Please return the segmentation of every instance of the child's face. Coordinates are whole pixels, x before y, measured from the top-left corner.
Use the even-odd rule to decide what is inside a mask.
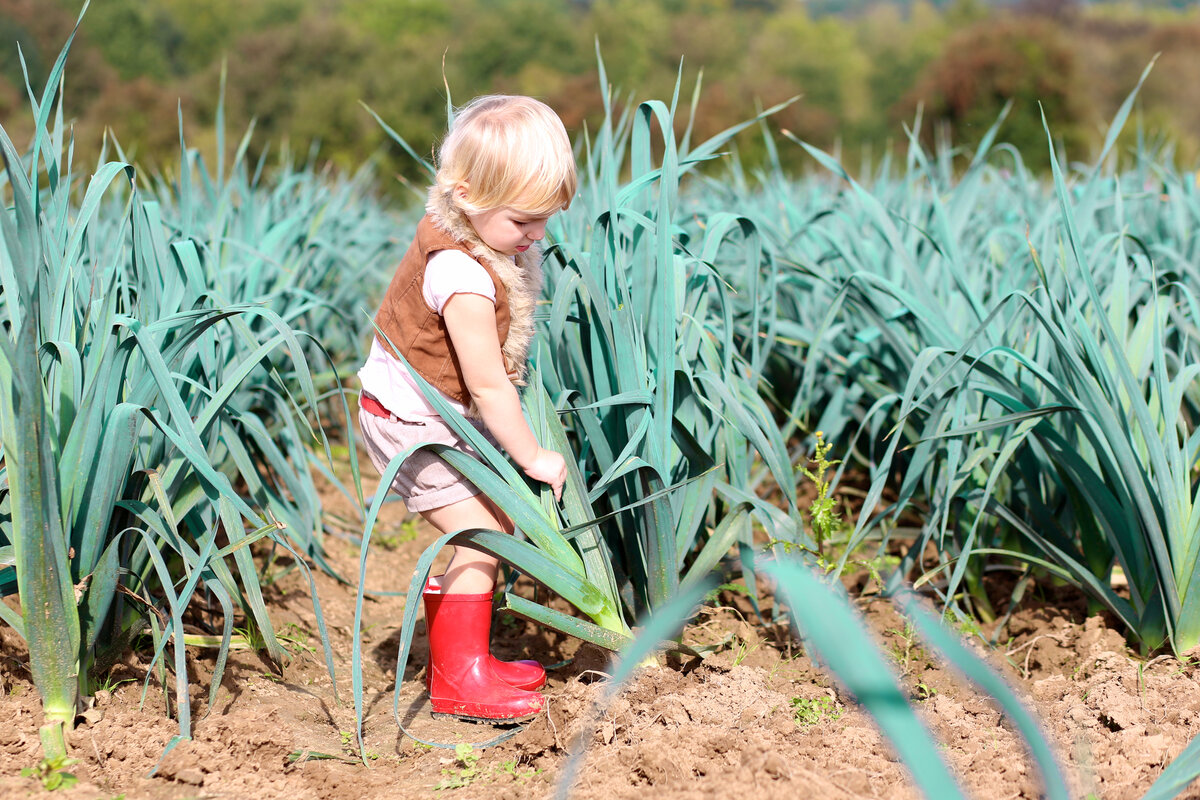
[[[505,207],[501,207],[474,214],[468,212],[466,216],[480,239],[495,251],[511,256],[526,250],[533,244],[544,237],[546,223],[553,215],[530,214]]]

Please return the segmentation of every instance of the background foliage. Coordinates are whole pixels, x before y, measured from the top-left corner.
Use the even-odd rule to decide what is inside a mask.
[[[946,135],[956,144],[975,145],[1007,101],[1015,103],[1003,134],[1036,166],[1047,167],[1037,100],[1073,159],[1086,159],[1097,153],[1105,123],[1156,52],[1163,54],[1141,97],[1141,113],[1190,159],[1200,146],[1200,88],[1171,76],[1195,73],[1200,57],[1200,19],[1194,2],[1082,3],[1077,0],[857,2],[785,2],[777,0],[291,0],[185,2],[181,0],[107,0],[94,6],[71,54],[66,106],[76,115],[77,139],[83,155],[97,150],[106,127],[143,166],[178,160],[177,112],[181,104],[190,142],[211,156],[221,64],[229,63],[228,116],[234,131],[256,119],[258,131],[250,157],[277,141],[304,155],[318,142],[317,156],[353,169],[385,145],[384,134],[358,103],[367,102],[406,139],[426,147],[441,134],[446,116],[442,72],[456,100],[491,91],[528,93],[542,97],[562,113],[573,133],[600,124],[604,109],[597,87],[595,42],[600,42],[614,87],[646,96],[669,97],[682,57],[688,80],[701,68],[705,76],[704,102],[696,109],[695,134],[704,139],[766,107],[799,94],[803,99],[776,116],[774,123],[821,147],[875,152],[904,137],[901,126],[922,110],[924,136]],[[25,54],[32,86],[41,86],[78,13],[78,0],[0,0],[0,118],[21,123],[25,81],[13,40]],[[412,160],[391,147],[385,169],[416,178]],[[744,135],[739,141],[743,159],[759,164],[764,153],[760,139]],[[804,165],[796,151],[786,151],[784,167]]]

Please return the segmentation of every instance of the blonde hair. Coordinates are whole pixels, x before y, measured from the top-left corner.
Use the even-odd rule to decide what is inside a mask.
[[[530,214],[549,215],[569,206],[577,187],[575,160],[566,131],[560,119],[546,104],[525,96],[488,95],[476,98],[457,111],[451,128],[440,149],[436,181],[441,190],[452,193],[454,204],[466,213],[477,213],[506,206]],[[454,190],[465,184],[466,198]]]

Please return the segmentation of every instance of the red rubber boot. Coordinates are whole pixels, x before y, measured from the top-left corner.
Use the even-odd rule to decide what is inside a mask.
[[[427,680],[434,718],[450,717],[488,723],[518,723],[533,718],[541,710],[544,701],[540,694],[511,686],[497,676],[489,650],[492,604],[492,594],[444,594],[429,592],[423,594],[430,651]]]
[[[546,682],[546,672],[539,662],[531,660],[503,661],[489,655],[492,662],[491,666],[497,677],[509,685],[519,689],[534,691],[543,687]],[[441,595],[440,576],[430,576],[425,588],[425,595]],[[430,688],[429,681],[432,670],[426,670],[426,686]]]

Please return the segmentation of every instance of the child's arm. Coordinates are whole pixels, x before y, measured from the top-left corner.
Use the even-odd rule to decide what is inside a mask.
[[[561,490],[566,477],[565,460],[561,454],[540,447],[523,416],[517,391],[507,375],[496,329],[495,305],[487,298],[477,294],[457,293],[448,300],[443,309],[443,318],[461,367],[466,385],[489,430],[504,449],[529,477],[550,485],[557,500],[561,498]]]

